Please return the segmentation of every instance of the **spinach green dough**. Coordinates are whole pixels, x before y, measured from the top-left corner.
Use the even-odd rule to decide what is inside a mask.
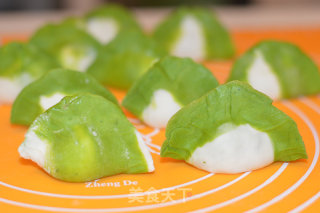
[[[316,94],[320,92],[320,73],[315,63],[304,53],[296,46],[287,42],[267,40],[259,43],[254,46],[236,61],[233,67],[228,81],[239,80],[247,82],[254,88],[264,93],[273,99],[290,98],[306,95]]]
[[[176,10],[155,29],[153,36],[157,42],[158,42],[163,46],[173,55],[181,57],[190,57],[196,60],[200,60],[223,59],[232,57],[235,52],[234,47],[229,34],[217,19],[211,10],[203,8],[181,7]]]
[[[138,31],[142,32],[142,30],[129,10],[119,5],[113,4],[109,4],[107,5],[91,11],[84,17],[85,23],[85,30],[102,44],[106,44],[113,40],[118,34],[123,33],[127,31]]]
[[[219,84],[210,71],[203,66],[194,62],[190,59],[186,58],[179,58],[171,56],[166,56],[158,62],[131,87],[121,104],[132,113],[150,126],[162,128],[165,127],[170,117],[178,111],[182,107],[203,95],[214,88]]]
[[[29,44],[14,42],[1,46],[0,51],[0,104],[11,104],[22,89],[22,88],[40,77],[51,69],[59,67],[58,63],[43,52],[40,51],[36,46]]]
[[[93,65],[89,68],[88,73],[94,76],[97,80],[106,85],[122,89],[127,89],[160,58],[166,54],[164,50],[156,44],[153,40],[138,32],[134,31],[130,31],[119,35],[107,45],[103,47],[96,60]]]
[[[255,90],[246,83],[238,81],[233,81],[226,84],[219,86],[204,96],[184,107],[170,119],[166,131],[166,139],[161,148],[161,156],[184,160],[193,165],[199,168],[210,172],[221,173],[235,173],[253,170],[263,167],[275,161],[290,161],[307,158],[303,141],[298,131],[296,123],[287,115],[272,105],[272,100],[263,94]]]
[[[49,54],[52,57],[58,61],[63,68],[71,69],[84,72],[89,68],[94,61],[96,57],[101,46],[99,42],[97,41],[83,30],[71,25],[67,20],[66,22],[58,24],[48,24],[38,29],[31,39],[30,42]]]
[[[25,141],[20,146],[18,150],[21,156],[24,158],[33,160],[47,172],[54,177],[61,180],[72,182],[84,182],[107,176],[124,173],[141,173],[152,172],[154,169],[152,158],[141,136],[127,119],[119,107],[101,96],[86,94],[87,95],[69,96],[62,99],[59,103],[42,114],[32,123],[25,137]]]
[[[102,96],[112,102],[118,104],[116,99],[111,92],[110,92],[96,81],[93,77],[85,73],[62,69],[56,69],[48,73],[41,78],[27,86],[23,89],[16,99],[12,107],[11,116],[11,123],[18,124],[29,125],[33,122],[35,118],[49,108],[56,104],[65,96],[76,95],[80,93],[90,93]]]

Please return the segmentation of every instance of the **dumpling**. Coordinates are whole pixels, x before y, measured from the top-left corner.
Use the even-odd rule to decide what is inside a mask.
[[[93,77],[85,73],[62,69],[57,69],[52,71],[51,71],[36,81],[32,83],[23,89],[16,99],[12,107],[11,116],[11,123],[17,124],[30,125],[36,117],[60,101],[64,96],[76,95],[80,93],[90,93],[100,95],[112,102],[118,104],[116,99],[111,92],[110,92],[96,81]]]
[[[182,107],[194,100],[197,99],[218,85],[217,81],[210,71],[203,66],[194,62],[190,59],[186,58],[179,58],[171,56],[166,56],[158,62],[144,75],[140,78],[128,92],[121,104],[128,110],[147,124],[153,127],[164,128],[171,117],[174,114]]]
[[[223,59],[232,57],[234,54],[234,47],[229,34],[227,31],[217,19],[211,10],[203,8],[181,7],[176,10],[163,21],[155,30],[153,36],[155,40],[165,47],[170,54],[180,57],[189,57],[195,60],[202,60]]]
[[[165,51],[151,39],[141,33],[135,31],[131,31],[119,35],[111,42],[107,45],[103,47],[96,60],[93,65],[89,68],[88,73],[94,76],[101,83],[109,86],[121,89],[129,89],[134,82],[144,73],[157,61],[162,57],[166,55]]]
[[[290,161],[307,158],[303,141],[298,131],[296,123],[287,115],[272,105],[272,100],[263,94],[255,90],[246,83],[238,81],[233,81],[218,87],[199,99],[186,106],[173,116],[169,122],[166,131],[166,139],[161,148],[161,156],[184,160],[195,167],[211,172],[218,173],[236,173],[254,170],[264,167],[275,161]]]
[[[0,104],[11,104],[22,89],[27,85],[37,79],[50,70],[54,68],[58,68],[59,64],[53,59],[41,51],[33,45],[24,43],[12,42],[1,47],[0,50]]]
[[[248,51],[236,61],[233,67],[228,81],[239,80],[247,82],[255,89],[264,93],[273,99],[291,98],[306,95],[316,94],[320,92],[320,73],[315,63],[304,53],[296,46],[287,42],[267,40],[257,44]]]
[[[86,14],[85,19],[84,17],[85,23],[85,30],[91,35],[95,38],[101,43],[105,45],[111,41],[120,33],[127,31],[133,31],[133,30],[142,32],[142,30],[136,21],[133,15],[125,8],[119,5],[113,4],[110,4],[103,6],[93,10]]]
[[[124,173],[143,173],[152,172],[154,169],[152,158],[140,134],[128,120],[118,106],[104,98],[96,95],[86,94],[87,95],[69,96],[62,99],[59,103],[42,114],[33,122],[26,134],[25,139],[18,149],[20,156],[26,159],[30,159],[36,163],[52,176],[58,179],[71,182],[84,182],[107,176]]]
[[[35,33],[31,38],[30,42],[38,47],[47,53],[52,57],[58,61],[63,68],[65,68],[83,72],[87,70],[92,64],[94,62],[101,47],[100,43],[91,36],[84,31],[78,28],[67,23],[62,23],[58,24],[48,24],[38,29]]]

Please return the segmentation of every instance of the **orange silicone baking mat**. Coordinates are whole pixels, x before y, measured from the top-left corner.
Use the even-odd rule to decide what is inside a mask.
[[[69,183],[60,181],[51,177],[35,164],[19,157],[17,149],[23,140],[27,128],[10,124],[9,119],[11,106],[0,106],[0,212],[110,212],[178,212],[193,211],[206,212],[210,211],[225,212],[289,212],[320,212],[320,173],[319,150],[320,118],[320,95],[289,100],[278,101],[273,104],[295,120],[305,143],[309,159],[289,163],[278,162],[260,170],[233,175],[214,174],[199,170],[181,161],[159,158],[160,147],[165,138],[165,131],[148,127],[126,112],[130,120],[142,134],[152,154],[156,170],[152,174],[120,175],[102,178],[98,180],[85,183]],[[242,53],[255,43],[263,39],[277,39],[289,41],[298,45],[306,52],[320,65],[320,29],[308,30],[264,31],[243,31],[233,32],[233,37],[237,47],[237,56]],[[226,80],[233,61],[204,63],[222,83]],[[13,38],[24,39],[20,36],[16,37],[2,37],[3,44]],[[125,93],[112,90],[121,101]]]

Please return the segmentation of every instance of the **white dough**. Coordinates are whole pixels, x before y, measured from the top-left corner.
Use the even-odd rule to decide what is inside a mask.
[[[32,129],[30,129],[27,133],[25,137],[25,141],[19,146],[18,151],[21,157],[25,158],[26,159],[30,159],[38,164],[40,167],[44,168],[45,166],[45,158],[47,150],[47,142],[40,139]]]
[[[94,61],[96,57],[96,55],[94,51],[88,51],[88,54],[85,56],[80,60],[79,59],[78,65],[76,70],[78,70],[82,72],[85,72]]]
[[[190,16],[186,16],[182,22],[181,27],[181,36],[173,48],[171,52],[172,55],[180,57],[189,57],[195,60],[203,60],[205,57],[205,39],[201,25],[198,22],[194,17]]]
[[[273,99],[277,99],[281,98],[281,89],[279,81],[276,75],[272,70],[270,66],[265,61],[261,52],[257,51],[256,56],[253,63],[249,69],[248,74],[248,82],[252,87],[261,92],[267,95],[271,98]]]
[[[238,173],[258,169],[270,164],[274,161],[274,151],[271,139],[269,138],[268,134],[257,130],[253,128],[248,124],[236,126],[229,123],[221,126],[218,131],[222,133],[222,134],[213,140],[196,149],[188,160],[189,163],[199,168],[210,172],[219,173]]]
[[[155,170],[152,157],[149,151],[147,146],[144,141],[141,135],[138,131],[135,131],[136,136],[138,141],[139,147],[144,156],[148,166],[148,172],[153,172]]]
[[[86,49],[85,54],[81,57],[74,55],[75,48],[68,46],[64,48],[63,48],[61,52],[61,55],[62,63],[65,68],[72,69],[76,71],[85,72],[94,61],[96,57],[96,55],[95,51],[89,48]]]
[[[118,32],[118,26],[115,20],[114,20],[110,18],[95,18],[89,20],[87,26],[87,30],[89,34],[90,34],[100,42],[100,43],[105,44],[109,43],[110,41],[114,39]]]
[[[162,89],[159,89],[154,92],[150,103],[144,110],[142,114],[143,121],[150,126],[158,128],[165,128],[169,120],[181,107],[174,99],[172,95],[167,91]]]
[[[16,98],[23,88],[27,85],[33,81],[33,80],[29,74],[22,74],[20,77],[13,79],[6,78],[2,77],[0,77],[0,105],[5,104],[9,104],[13,103]]]
[[[59,93],[55,93],[55,94],[48,96],[40,96],[40,105],[44,111],[45,111],[51,107],[55,105],[59,102],[62,101],[60,100],[66,96],[66,95]]]
[[[15,99],[20,92],[23,88],[23,86],[16,81],[10,79],[4,78],[0,78],[0,105],[5,104],[9,104],[13,103]]]

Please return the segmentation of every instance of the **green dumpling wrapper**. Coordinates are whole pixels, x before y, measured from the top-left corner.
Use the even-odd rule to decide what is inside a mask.
[[[51,71],[36,81],[32,83],[23,89],[16,99],[12,107],[11,116],[11,123],[26,125],[30,125],[36,117],[57,103],[65,96],[76,95],[80,93],[90,93],[102,96],[112,102],[118,104],[116,99],[113,94],[101,85],[91,76],[85,73],[62,69],[58,69]]]
[[[103,6],[93,10],[86,14],[84,18],[85,24],[85,30],[103,44],[106,44],[113,40],[118,34],[123,33],[127,31],[137,31],[142,32],[141,28],[130,11],[120,5],[114,4],[109,4],[104,6]]]
[[[39,50],[36,46],[29,44],[24,43],[12,42],[1,47],[0,50],[0,104],[3,103],[9,104],[13,102],[16,97],[22,89],[25,86],[37,79],[50,70],[59,67],[58,63],[47,55]]]
[[[235,173],[253,170],[263,167],[275,161],[290,161],[307,158],[307,156],[304,145],[296,124],[290,117],[272,105],[272,100],[263,94],[255,90],[246,83],[238,81],[233,81],[218,87],[199,99],[186,106],[173,116],[169,122],[166,131],[166,139],[161,148],[161,156],[184,160],[197,167],[212,172]]]
[[[201,60],[224,59],[232,57],[235,52],[233,43],[229,34],[227,31],[215,16],[211,10],[205,8],[195,7],[180,7],[167,17],[155,30],[153,36],[155,40],[165,47],[167,51],[176,56],[183,57],[190,57],[196,60]]]
[[[120,89],[127,89],[160,58],[166,55],[165,51],[152,40],[141,33],[131,31],[118,36],[111,42],[103,47],[96,60],[93,65],[89,68],[88,73],[92,75],[103,84]]]
[[[88,69],[95,60],[99,51],[101,47],[100,43],[91,36],[84,31],[80,29],[75,26],[71,26],[69,22],[58,24],[48,24],[44,26],[37,30],[35,34],[31,37],[30,42],[49,54],[51,56],[57,60],[63,68],[71,69],[84,72]]]
[[[248,83],[256,89],[266,94],[273,99],[292,98],[304,95],[310,95],[320,93],[320,74],[316,65],[306,54],[302,52],[300,48],[293,44],[287,42],[267,40],[255,45],[236,61],[233,67],[228,81],[240,80]]]
[[[136,116],[151,126],[161,128],[165,127],[170,117],[182,107],[197,99],[219,85],[217,81],[210,71],[203,66],[194,62],[188,58],[181,58],[170,56],[166,56],[150,68],[148,72],[143,75],[133,86],[128,92],[122,103],[124,107]]]
[[[124,173],[143,173],[150,172],[154,170],[152,158],[140,135],[135,129],[118,106],[104,98],[100,96],[86,94],[88,95],[68,96],[63,99],[59,103],[42,114],[33,122],[25,137],[25,141],[20,145],[19,150],[20,155],[24,158],[33,160],[47,172],[52,176],[58,179],[71,182],[84,182],[107,176]]]

